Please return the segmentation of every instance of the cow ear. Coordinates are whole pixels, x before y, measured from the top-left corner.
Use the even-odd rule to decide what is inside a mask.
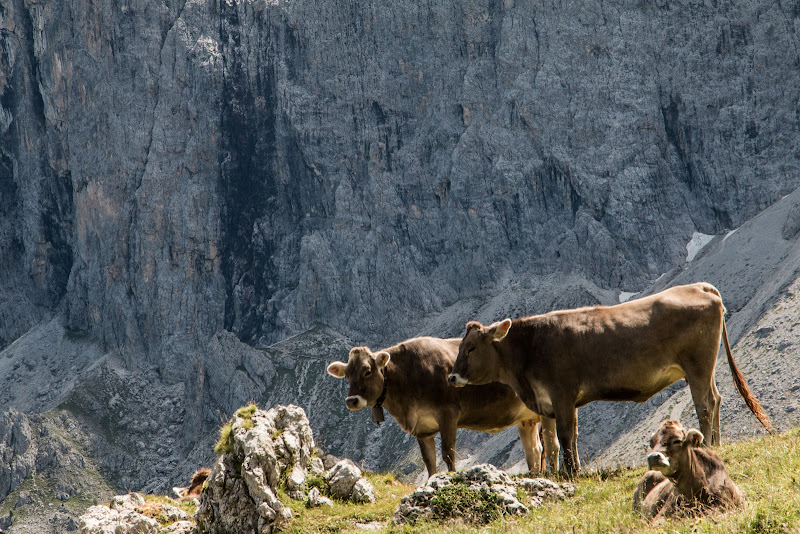
[[[481,323],[477,321],[470,321],[466,323],[465,327],[467,332],[468,332],[473,329],[478,329],[479,331],[482,327]]]
[[[690,445],[694,447],[698,447],[702,444],[704,440],[704,436],[699,430],[695,429],[690,429],[686,435],[685,442]]]
[[[344,378],[345,374],[346,364],[336,361],[338,362],[332,362],[327,368],[327,372],[332,376],[338,378]]]
[[[379,368],[383,368],[387,365],[391,358],[389,353],[385,351],[379,351],[375,356],[376,362]]]
[[[510,328],[512,323],[511,319],[506,318],[502,321],[495,323],[488,327],[487,332],[490,334],[494,341],[498,341],[504,338],[507,334]]]

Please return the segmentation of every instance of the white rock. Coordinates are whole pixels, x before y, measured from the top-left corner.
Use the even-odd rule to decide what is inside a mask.
[[[309,471],[311,475],[316,476],[320,476],[325,470],[324,464],[322,459],[318,457],[313,457],[310,462],[310,467]]]
[[[306,480],[306,474],[304,470],[298,466],[295,466],[289,475],[286,480],[286,490],[288,495],[295,500],[303,500]]]
[[[330,491],[333,496],[343,499],[349,498],[356,483],[361,477],[361,471],[350,459],[343,459],[326,472],[324,477],[328,482]]]
[[[360,478],[355,484],[350,495],[350,499],[355,502],[360,503],[375,502],[374,486],[365,478]]]
[[[198,532],[197,525],[192,521],[186,520],[182,520],[171,524],[164,528],[161,532],[163,534],[195,534]]]
[[[308,500],[308,505],[310,508],[314,508],[322,506],[327,506],[332,507],[334,502],[330,499],[321,495],[318,488],[314,487],[309,491]]]
[[[79,519],[80,534],[159,534],[159,525],[157,521],[134,511],[132,506],[128,506],[130,499],[122,499],[115,503],[116,509],[108,506],[100,505],[90,507]]]

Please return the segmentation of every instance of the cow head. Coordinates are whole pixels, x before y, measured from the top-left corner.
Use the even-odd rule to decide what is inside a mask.
[[[667,477],[673,477],[689,463],[689,449],[698,447],[703,443],[704,437],[702,433],[695,429],[685,430],[679,422],[674,420],[664,420],[659,428],[652,436],[650,440],[650,450],[647,459],[649,469],[659,471]]]
[[[374,406],[383,391],[384,383],[383,371],[390,360],[390,353],[382,351],[373,354],[368,347],[356,347],[350,350],[348,362],[332,362],[327,368],[328,373],[333,376],[339,378],[347,377],[349,384],[349,391],[345,401],[347,408],[353,411]]]
[[[469,384],[478,385],[498,381],[499,357],[496,343],[504,338],[512,325],[510,318],[485,327],[476,321],[466,323],[466,332],[460,344],[458,354],[452,372],[448,377],[448,384],[458,387]]]

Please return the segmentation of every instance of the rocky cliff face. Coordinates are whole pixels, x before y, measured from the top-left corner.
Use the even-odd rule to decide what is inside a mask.
[[[75,410],[108,447],[104,467],[131,487],[165,486],[176,473],[188,474],[217,423],[245,401],[272,395],[284,402],[294,384],[282,381],[280,351],[272,362],[245,345],[221,345],[220,338],[263,347],[324,322],[357,344],[385,346],[417,333],[458,334],[465,321],[616,299],[618,290],[638,291],[685,259],[685,245],[696,231],[713,235],[734,228],[800,185],[800,108],[799,4],[589,1],[574,5],[521,0],[450,2],[333,1],[329,0],[114,2],[7,0],[0,4],[0,340],[4,405],[37,412],[61,406]],[[323,382],[321,365],[297,362],[295,378]],[[48,386],[36,391],[22,380],[25,376]],[[52,381],[33,371],[45,361]]]

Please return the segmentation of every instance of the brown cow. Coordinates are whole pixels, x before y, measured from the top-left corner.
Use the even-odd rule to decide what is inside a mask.
[[[649,470],[641,479],[634,494],[633,503],[634,511],[639,511],[650,519],[686,514],[703,513],[713,508],[730,509],[744,507],[745,499],[741,492],[728,475],[721,459],[717,454],[702,446],[704,435],[696,429],[685,430],[678,421],[664,420],[650,439],[651,450],[647,457]]]
[[[612,306],[599,306],[559,311],[514,320],[506,319],[486,327],[477,322],[469,322],[449,382],[457,386],[499,382],[510,385],[532,411],[555,419],[566,471],[574,472],[580,469],[577,447],[577,408],[595,400],[627,400],[643,402],[677,380],[685,378],[689,385],[701,429],[716,445],[720,440],[719,413],[720,397],[713,377],[721,338],[724,342],[735,385],[750,409],[772,434],[771,421],[750,391],[734,361],[729,345],[724,317],[725,311],[719,292],[707,282],[670,288],[654,295]]]
[[[421,337],[408,340],[374,354],[367,347],[357,347],[350,350],[348,363],[334,362],[328,366],[328,373],[337,378],[347,377],[350,387],[345,403],[349,410],[384,406],[405,432],[416,436],[429,477],[436,472],[435,433],[441,433],[442,456],[449,470],[455,471],[455,451],[457,427],[488,432],[497,432],[511,425],[517,425],[529,470],[543,469],[537,424],[541,418],[525,406],[509,387],[498,384],[466,388],[458,390],[448,387],[447,380],[456,356],[460,339],[441,339],[429,337]],[[543,436],[548,459],[552,468],[557,470],[558,446],[555,435],[555,421],[547,418],[543,423]]]
[[[186,487],[173,487],[173,492],[178,496],[180,500],[190,500],[194,498],[199,498],[200,494],[201,494],[203,485],[210,473],[210,469],[206,468],[199,469],[193,474],[190,485]]]

